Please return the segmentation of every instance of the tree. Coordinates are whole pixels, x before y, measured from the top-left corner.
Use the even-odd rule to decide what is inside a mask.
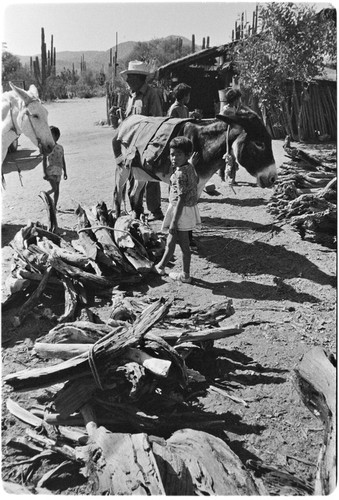
[[[138,42],[135,48],[128,56],[128,60],[139,60],[144,61],[153,66],[158,67],[178,58],[187,55],[190,51],[190,47],[181,45],[183,44],[178,42],[178,37],[168,37],[164,38],[154,39],[147,42]]]
[[[272,2],[259,7],[259,15],[261,19],[262,29],[259,35],[242,40],[236,45],[234,55],[234,62],[245,88],[250,89],[261,105],[272,116],[282,119],[286,132],[300,140],[302,133],[300,124],[303,107],[303,94],[299,92],[299,98],[296,90],[298,82],[305,91],[314,78],[324,70],[325,56],[333,57],[336,52],[336,29],[334,20],[326,16],[316,15],[314,8],[306,4]],[[294,133],[293,122],[297,123],[297,134]]]
[[[30,73],[27,69],[23,67],[18,57],[7,51],[2,51],[2,84],[5,89],[9,81],[25,80],[29,85],[32,81]]]

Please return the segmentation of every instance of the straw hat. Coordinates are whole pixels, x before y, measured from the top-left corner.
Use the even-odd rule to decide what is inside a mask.
[[[146,63],[141,61],[135,60],[129,62],[128,69],[121,72],[121,75],[136,74],[144,75],[148,75],[151,73],[150,72]]]

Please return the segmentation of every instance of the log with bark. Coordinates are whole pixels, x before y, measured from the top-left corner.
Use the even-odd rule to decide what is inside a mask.
[[[161,440],[154,438],[152,442],[152,448],[157,461],[167,495],[187,495],[191,496],[202,495],[259,495],[259,490],[255,482],[238,457],[221,439],[207,433],[190,429],[183,429],[176,432],[167,440]]]
[[[336,439],[337,412],[336,361],[333,355],[328,354],[320,347],[315,347],[305,354],[298,366],[294,369],[295,375],[294,380],[302,401],[310,411],[323,421],[324,429],[324,434],[323,443],[318,458],[317,469],[314,490],[314,494],[320,496],[332,494],[336,488],[337,464],[337,446]]]

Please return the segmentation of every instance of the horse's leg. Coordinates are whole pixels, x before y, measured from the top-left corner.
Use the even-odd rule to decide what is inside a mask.
[[[143,199],[145,191],[146,186],[146,182],[144,181],[137,180],[134,178],[130,179],[130,183],[129,197],[132,211],[135,213],[136,218],[140,218],[140,215],[144,213],[143,204]]]
[[[121,206],[123,197],[125,193],[127,180],[128,180],[130,169],[123,166],[116,166],[115,171],[115,180],[113,194],[113,204],[117,218],[121,215]]]

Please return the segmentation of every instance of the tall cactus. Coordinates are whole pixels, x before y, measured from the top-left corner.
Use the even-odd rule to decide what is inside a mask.
[[[53,44],[53,34],[51,37],[51,48],[47,54],[47,49],[45,41],[45,35],[44,28],[41,28],[41,66],[37,56],[33,62],[33,68],[34,74],[39,90],[42,99],[46,99],[46,82],[48,77],[56,74],[56,50]]]

